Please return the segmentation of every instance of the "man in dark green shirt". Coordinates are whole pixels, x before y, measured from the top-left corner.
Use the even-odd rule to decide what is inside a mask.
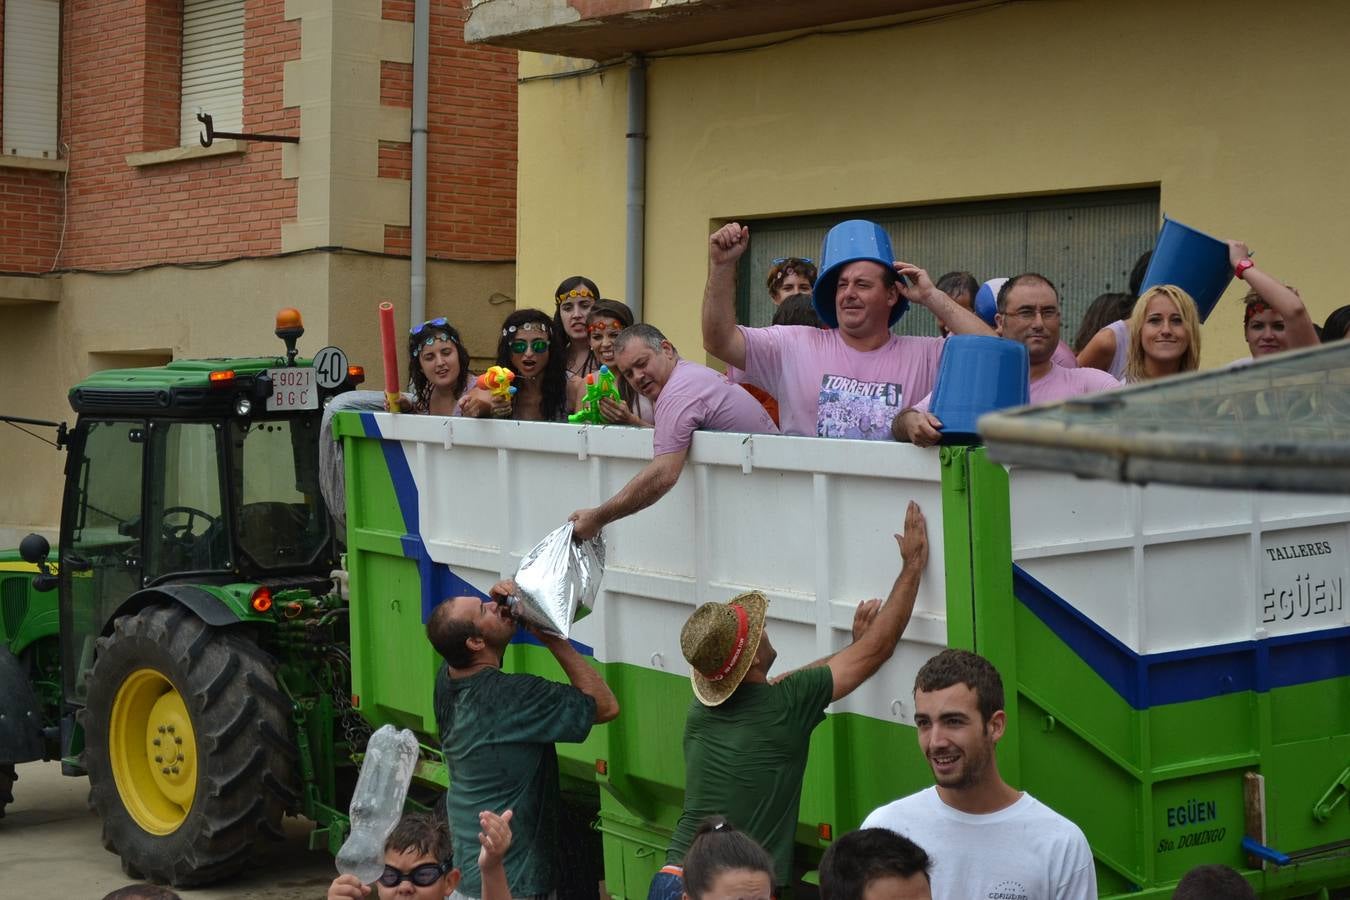
[[[682,651],[693,669],[691,676],[695,698],[688,715],[684,735],[686,779],[685,804],[667,852],[667,867],[654,878],[649,898],[679,897],[677,869],[699,824],[709,815],[720,815],[755,839],[774,857],[777,887],[790,887],[793,844],[811,731],[825,718],[825,706],[850,694],[890,658],[910,618],[928,551],[925,519],[915,502],[909,503],[903,535],[896,535],[903,564],[884,605],[875,600],[860,604],[853,625],[854,642],[838,653],[771,681],[767,673],[777,656],[764,629],[767,600],[761,593],[744,594],[725,604],[705,603],[688,619],[681,636]]]
[[[438,675],[435,690],[435,710],[451,782],[446,804],[455,859],[464,874],[456,895],[473,899],[481,896],[481,879],[477,864],[479,811],[513,811],[513,838],[504,863],[511,894],[516,900],[553,893],[558,881],[557,834],[559,791],[555,741],[580,742],[586,738],[592,725],[612,720],[618,713],[618,701],[600,676],[565,639],[536,633],[536,637],[552,652],[572,684],[566,685],[524,674],[505,674],[500,669],[503,652],[517,626],[506,605],[473,597],[457,597],[439,604],[426,624],[428,638],[448,664]],[[511,581],[495,584],[489,595],[504,599],[517,591]]]

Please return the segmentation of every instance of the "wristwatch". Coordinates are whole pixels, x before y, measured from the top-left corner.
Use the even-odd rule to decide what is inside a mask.
[[[1246,270],[1254,266],[1254,262],[1249,258],[1244,258],[1238,262],[1235,268],[1234,276],[1240,279],[1244,279],[1244,274]]]

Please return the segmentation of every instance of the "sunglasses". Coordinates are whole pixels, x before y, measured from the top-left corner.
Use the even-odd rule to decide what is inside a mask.
[[[809,265],[814,265],[814,261],[812,259],[803,257],[783,257],[773,259],[770,263],[774,266],[778,266],[790,261],[797,262]]]
[[[604,322],[594,322],[587,327],[591,335],[600,335],[607,334],[616,335],[624,329],[621,325],[615,325]]]
[[[415,335],[430,327],[440,328],[444,329],[449,327],[449,323],[446,317],[438,317],[427,321],[418,326],[409,329],[409,335]]]
[[[406,873],[386,864],[383,872],[378,879],[379,884],[392,888],[397,887],[402,881],[407,880],[416,886],[423,887],[430,886],[443,876],[450,867],[449,864],[426,863],[418,866]]]
[[[527,348],[532,350],[537,354],[541,354],[547,352],[550,348],[550,342],[542,339],[536,339],[531,342],[523,340],[518,340],[514,341],[509,345],[512,352],[519,354],[526,352]]]

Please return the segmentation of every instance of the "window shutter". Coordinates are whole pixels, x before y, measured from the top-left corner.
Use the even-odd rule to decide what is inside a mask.
[[[232,132],[242,132],[244,19],[244,0],[185,0],[183,10],[181,133],[181,146],[196,146],[202,126],[195,117],[199,111],[212,115],[214,129]]]
[[[3,121],[0,125],[0,137],[5,155],[56,159],[58,139],[60,0],[5,0],[4,12]]]

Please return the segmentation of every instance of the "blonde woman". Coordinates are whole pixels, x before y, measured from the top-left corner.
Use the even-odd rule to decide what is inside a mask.
[[[1128,384],[1196,370],[1200,359],[1200,324],[1196,305],[1188,293],[1176,285],[1158,285],[1146,290],[1135,304],[1129,323],[1130,340],[1126,358],[1125,379]]]

